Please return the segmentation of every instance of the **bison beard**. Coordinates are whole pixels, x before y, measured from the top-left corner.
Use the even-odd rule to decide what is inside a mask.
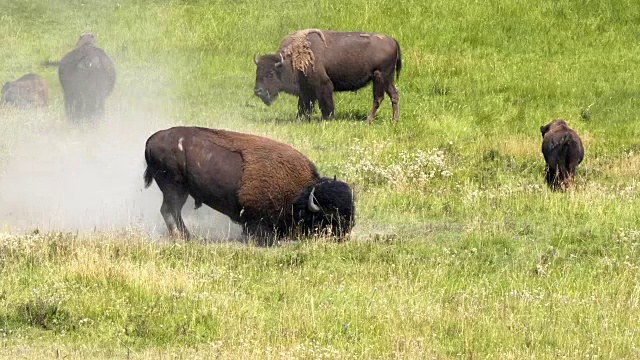
[[[576,168],[580,164],[584,157],[584,151],[581,140],[577,133],[568,127],[565,121],[561,120],[555,120],[546,125],[541,126],[540,130],[543,137],[542,152],[546,162],[545,169],[545,179],[548,185],[552,190],[565,189],[572,185]]]
[[[263,137],[229,131],[192,127],[175,127],[154,133],[147,141],[145,151],[147,166],[144,176],[146,188],[155,180],[163,194],[162,214],[170,233],[189,238],[189,233],[181,216],[181,210],[189,194],[194,198],[197,206],[204,204],[228,216],[233,221],[243,225],[246,233],[256,237],[260,244],[271,244],[274,239],[296,234],[309,235],[316,233],[326,233],[341,237],[347,235],[353,225],[354,207],[351,189],[344,182],[319,177],[315,167],[305,156],[289,146]]]

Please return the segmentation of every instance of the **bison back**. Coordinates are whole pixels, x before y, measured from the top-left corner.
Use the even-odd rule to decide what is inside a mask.
[[[238,153],[242,156],[243,164],[243,171],[238,194],[243,207],[251,213],[266,217],[280,216],[284,213],[291,214],[291,205],[300,193],[305,189],[310,187],[318,177],[317,170],[311,161],[301,153],[290,146],[264,137],[224,130],[206,129],[210,134],[210,141],[222,147]]]
[[[577,164],[581,162],[584,155],[584,151],[581,140],[575,131],[572,130],[565,126],[562,127],[552,128],[546,132],[543,139],[542,148],[543,155],[548,165],[553,167],[566,164],[573,163]]]
[[[23,107],[46,106],[48,103],[48,85],[45,79],[36,74],[28,73],[14,81],[6,84],[3,86],[2,93],[3,102],[11,103],[16,106]]]
[[[391,37],[374,33],[322,31],[323,37],[315,32],[310,32],[306,35],[309,42],[309,46],[313,54],[313,63],[306,68],[306,74],[313,81],[315,77],[322,77],[324,72],[331,79],[335,91],[351,91],[359,89],[371,81],[374,71],[380,70],[385,78],[391,77],[395,71],[399,71],[401,66],[400,49],[396,40]],[[281,46],[280,51],[287,53]]]
[[[60,61],[59,70],[59,78],[65,94],[71,94],[82,95],[88,97],[106,98],[112,92],[115,85],[116,75],[115,68],[110,58],[102,49],[92,46],[84,46],[76,48],[71,51]]]

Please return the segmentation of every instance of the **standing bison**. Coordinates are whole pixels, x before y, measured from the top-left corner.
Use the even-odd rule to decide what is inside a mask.
[[[145,156],[147,167],[144,176],[146,188],[155,180],[163,194],[161,213],[171,234],[178,233],[188,240],[189,234],[181,216],[181,210],[190,194],[199,208],[203,203],[228,216],[232,221],[244,225],[245,232],[256,237],[263,244],[298,231],[304,235],[326,232],[342,237],[348,234],[353,225],[354,207],[352,192],[346,183],[332,179],[320,177],[313,163],[301,153],[289,146],[263,137],[229,131],[194,127],[175,127],[157,132],[146,141]]]
[[[276,54],[264,55],[254,61],[257,66],[254,93],[268,106],[277,98],[279,91],[298,96],[298,117],[309,117],[317,100],[323,119],[334,117],[334,110],[333,91],[355,91],[373,81],[373,105],[367,119],[368,123],[372,122],[386,92],[391,99],[394,123],[398,121],[398,93],[394,84],[394,72],[398,78],[401,68],[401,54],[399,45],[395,39],[381,34],[353,32],[341,32],[307,29],[290,34],[283,39]]]
[[[22,108],[47,107],[49,98],[47,82],[41,77],[35,74],[29,73],[12,82],[5,83],[1,91],[1,98],[0,103]]]
[[[576,167],[580,164],[584,157],[584,149],[580,138],[576,132],[568,127],[565,121],[561,120],[555,120],[540,128],[543,137],[542,150],[546,164],[545,171],[545,178],[548,185],[555,190],[569,188],[573,182]]]
[[[97,46],[95,37],[91,34],[82,34],[79,38],[74,49],[69,52],[59,62],[47,62],[47,66],[57,66],[59,78],[63,90],[66,115],[72,122],[79,123],[101,117],[104,111],[104,104],[106,99],[112,92],[115,84],[116,76],[114,65],[105,51]]]

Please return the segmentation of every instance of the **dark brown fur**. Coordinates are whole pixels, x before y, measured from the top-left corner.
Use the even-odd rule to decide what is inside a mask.
[[[542,148],[542,152],[546,162],[545,171],[545,178],[548,185],[553,189],[565,189],[571,186],[573,182],[576,168],[582,161],[584,157],[584,149],[580,138],[576,132],[568,127],[565,121],[561,120],[555,120],[546,125],[541,126],[540,130],[543,137]]]
[[[323,31],[312,29],[291,34],[284,38],[276,54],[261,56],[256,62],[256,81],[254,93],[269,105],[275,100],[279,92],[283,92],[298,96],[298,117],[309,117],[317,100],[324,119],[333,117],[335,110],[333,99],[333,91],[355,91],[373,81],[373,104],[367,120],[372,122],[386,92],[391,99],[394,121],[398,121],[398,93],[394,84],[394,75],[398,76],[402,65],[400,48],[396,40],[388,36],[371,33]],[[291,44],[299,43],[302,35],[308,46],[292,48]],[[302,51],[302,56],[295,56]],[[307,49],[311,51],[309,55]]]
[[[47,107],[49,98],[47,82],[41,77],[35,74],[29,73],[12,82],[5,83],[1,91],[2,96],[0,103],[11,105],[20,108],[24,108]]]
[[[82,34],[79,38],[74,49],[69,52],[59,62],[46,62],[47,66],[57,66],[59,78],[63,89],[66,115],[71,121],[79,123],[98,118],[103,115],[106,99],[112,92],[115,84],[116,74],[112,61],[102,48],[97,47],[95,37],[91,34]]]
[[[306,203],[310,190],[326,180],[319,177],[315,167],[304,155],[287,145],[259,136],[228,131],[193,127],[176,127],[156,132],[146,142],[145,157],[148,167],[145,173],[145,183],[148,187],[154,178],[163,193],[164,198],[161,210],[170,233],[178,232],[188,238],[189,234],[181,217],[181,210],[189,194],[195,199],[198,208],[203,203],[228,216],[233,221],[243,224],[249,233],[260,236],[271,234],[275,227],[277,235],[284,235],[293,225],[297,218],[304,220],[305,214],[296,212],[298,202],[302,201],[302,208],[306,208]],[[352,214],[352,206],[348,206],[347,217],[349,225],[343,228],[349,230]],[[317,190],[317,198],[330,197],[334,194]],[[319,206],[328,206],[336,202],[328,200]]]

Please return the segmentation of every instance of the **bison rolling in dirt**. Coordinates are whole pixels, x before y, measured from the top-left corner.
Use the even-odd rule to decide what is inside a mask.
[[[341,237],[348,234],[353,225],[354,218],[354,203],[351,189],[346,183],[319,176],[313,163],[301,153],[289,146],[263,137],[230,131],[193,127],[175,127],[157,132],[146,141],[145,156],[147,167],[144,176],[146,188],[155,180],[163,195],[161,212],[171,235],[177,233],[188,239],[189,233],[182,219],[181,210],[190,194],[196,202],[196,208],[204,204],[228,216],[231,220],[244,226],[245,232],[257,238],[260,243],[269,244],[272,240],[295,233],[306,235],[317,233],[327,233]]]
[[[400,47],[395,39],[381,34],[353,32],[341,32],[307,29],[290,34],[283,39],[276,54],[264,55],[254,61],[257,67],[254,92],[265,104],[270,105],[276,98],[279,91],[298,96],[298,117],[309,117],[317,100],[324,120],[334,116],[333,91],[355,91],[373,81],[373,104],[367,120],[368,124],[372,122],[386,92],[391,100],[394,121],[398,121],[398,93],[394,84],[394,75],[398,77],[402,65]]]
[[[29,73],[12,82],[6,82],[2,88],[0,104],[4,104],[20,108],[26,108],[47,107],[49,98],[48,93],[48,84],[43,78],[35,74]]]
[[[546,163],[545,170],[545,179],[550,188],[554,190],[569,188],[573,182],[576,167],[580,164],[584,157],[584,149],[580,138],[576,132],[568,127],[565,121],[561,120],[555,120],[546,125],[541,126],[540,130],[543,137],[542,148],[542,152]]]
[[[114,88],[116,77],[114,65],[105,51],[97,46],[95,37],[91,34],[82,34],[78,40],[75,48],[68,53],[59,62],[47,62],[46,66],[55,66],[59,68],[58,73],[64,95],[65,109],[67,118],[76,123],[80,123],[101,117],[104,111],[105,100],[110,95]]]

